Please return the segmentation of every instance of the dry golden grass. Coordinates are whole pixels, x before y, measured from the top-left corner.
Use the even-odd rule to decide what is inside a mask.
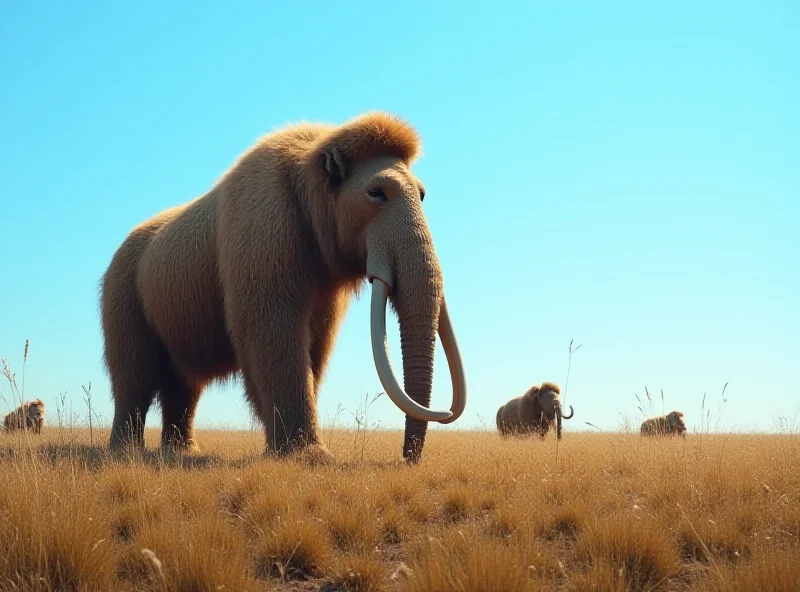
[[[313,466],[291,460],[267,460],[260,455],[264,436],[250,432],[199,431],[200,453],[165,460],[153,451],[134,458],[112,458],[105,453],[108,431],[94,429],[92,447],[88,431],[63,430],[49,424],[41,435],[0,433],[0,590],[363,590],[456,591],[581,590],[800,590],[800,437],[778,435],[690,435],[685,439],[642,439],[639,435],[565,432],[555,464],[555,440],[501,439],[495,432],[430,432],[422,464],[410,468],[400,460],[400,432],[374,432],[365,446],[362,432],[324,432],[337,460],[333,466]],[[156,450],[158,431],[147,430],[148,450]]]

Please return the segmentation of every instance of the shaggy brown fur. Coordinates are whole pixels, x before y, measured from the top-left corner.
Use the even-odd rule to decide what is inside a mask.
[[[684,437],[687,430],[683,418],[684,414],[679,411],[672,411],[666,415],[647,419],[641,424],[640,433],[645,436],[660,435],[670,435],[668,436],[680,435]]]
[[[553,422],[557,423],[557,438],[561,440],[561,425],[555,409],[560,409],[560,388],[553,382],[544,382],[538,386],[532,386],[524,395],[512,399],[498,409],[496,416],[496,423],[499,433],[504,436],[530,434],[538,434],[541,438],[545,437]],[[570,406],[571,414],[567,418],[572,417],[572,407]]]
[[[45,405],[40,399],[36,399],[29,402],[25,402],[4,417],[4,426],[7,431],[13,431],[19,429],[25,430],[30,429],[36,434],[40,434],[44,423]]]
[[[247,398],[265,427],[268,449],[283,452],[309,445],[328,455],[318,435],[316,400],[340,325],[354,293],[365,279],[368,231],[385,204],[364,196],[379,181],[390,205],[405,199],[408,216],[380,228],[393,238],[416,232],[412,240],[399,246],[423,254],[430,271],[421,281],[397,281],[395,308],[401,316],[404,284],[421,284],[440,300],[441,284],[437,263],[420,204],[425,189],[408,168],[421,149],[417,132],[403,121],[383,113],[368,113],[340,126],[305,122],[268,134],[247,150],[207,193],[183,205],[166,210],[134,228],[116,252],[102,281],[101,300],[105,361],[109,371],[115,405],[111,445],[118,448],[130,437],[136,445],[143,445],[142,432],[148,409],[158,392],[163,418],[162,445],[196,448],[193,424],[197,403],[208,382],[241,372]],[[424,437],[427,423],[407,417],[407,435]],[[416,312],[423,304],[413,301],[405,310]],[[402,260],[395,271],[402,274]],[[417,258],[405,267],[416,266]]]

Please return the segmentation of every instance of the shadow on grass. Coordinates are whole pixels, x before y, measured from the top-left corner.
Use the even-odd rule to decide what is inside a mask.
[[[294,464],[300,467],[314,470],[326,469],[345,474],[367,471],[374,472],[390,472],[407,470],[412,466],[402,459],[380,460],[331,459],[320,464],[296,455],[283,456],[258,453],[246,455],[235,459],[225,458],[217,454],[196,452],[163,452],[160,448],[140,450],[129,448],[122,451],[108,449],[107,445],[94,445],[78,442],[43,442],[30,444],[22,441],[0,447],[0,461],[22,464],[33,462],[40,465],[54,467],[66,464],[77,466],[85,470],[98,471],[112,466],[141,465],[156,468],[194,470],[217,468],[241,469],[258,466],[273,462]]]
[[[88,470],[100,470],[112,465],[141,464],[154,467],[189,469],[203,469],[225,464],[220,456],[209,454],[165,454],[160,451],[149,450],[128,452],[118,452],[109,450],[107,446],[73,443],[46,443],[32,448],[7,446],[0,450],[0,461],[21,462],[31,461],[31,453],[37,461],[54,467],[66,463],[77,465]]]
[[[265,463],[284,463],[295,465],[299,468],[314,470],[329,470],[341,473],[378,472],[385,472],[401,470],[411,466],[403,460],[393,460],[381,461],[371,460],[367,461],[338,459],[334,457],[327,462],[321,463],[311,462],[301,456],[291,455],[285,456],[261,453],[249,455],[241,458],[224,461],[225,466],[234,469],[240,469],[263,465]]]
[[[354,460],[346,460],[337,462],[336,469],[344,473],[352,473],[363,472],[368,469],[371,472],[383,472],[404,470],[415,467],[402,459],[395,460],[370,460],[366,461]]]

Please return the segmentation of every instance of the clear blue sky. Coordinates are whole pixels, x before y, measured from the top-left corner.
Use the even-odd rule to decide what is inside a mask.
[[[691,429],[698,427],[702,395],[715,410],[723,384],[729,381],[723,424],[770,431],[776,411],[794,412],[798,406],[800,211],[800,10],[794,2],[568,3],[398,3],[220,2],[52,2],[0,4],[0,357],[8,358],[21,378],[23,341],[31,341],[25,393],[51,405],[51,422],[60,391],[80,409],[83,385],[91,381],[97,411],[108,421],[114,412],[102,359],[97,282],[129,228],[160,210],[201,195],[257,136],[301,119],[341,122],[369,109],[385,109],[406,118],[423,135],[424,155],[414,168],[427,187],[426,211],[444,271],[447,296],[469,382],[469,407],[455,427],[477,427],[480,416],[492,423],[499,404],[544,380],[565,381],[569,340],[584,344],[574,356],[566,400],[576,408],[568,429],[619,427],[619,411],[637,417],[635,393],[665,391],[667,409],[682,408]],[[329,421],[339,404],[354,412],[362,394],[381,390],[370,351],[368,298],[361,298],[349,311],[320,397],[321,420]],[[199,407],[199,425],[245,425],[249,413],[239,385],[208,390]],[[450,379],[441,344],[436,351],[434,407],[449,407]],[[402,426],[402,414],[384,397],[371,410],[383,427]],[[390,318],[390,348],[400,369],[399,332]],[[353,423],[347,410],[338,420]],[[147,424],[161,425],[158,413]]]

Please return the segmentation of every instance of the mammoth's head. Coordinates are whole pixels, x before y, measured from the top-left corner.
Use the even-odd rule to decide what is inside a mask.
[[[683,435],[687,431],[686,426],[683,419],[684,414],[679,411],[671,411],[666,417],[670,432],[675,433],[679,435]]]
[[[466,387],[461,359],[445,304],[442,272],[422,206],[426,193],[423,182],[412,172],[411,165],[422,148],[416,131],[403,121],[383,113],[371,113],[352,120],[321,138],[310,161],[325,177],[324,185],[331,196],[337,257],[370,282],[372,291],[371,330],[374,361],[383,387],[395,404],[407,415],[404,454],[412,458],[424,439],[427,421],[450,423],[461,415],[466,404]],[[428,408],[431,396],[435,341],[438,332],[445,350],[453,383],[453,402],[450,411],[435,411]],[[385,314],[387,301],[391,302],[399,318],[406,393],[397,381],[389,361],[386,341]]]
[[[29,418],[34,419],[38,419],[44,416],[45,405],[39,398],[30,402],[28,406],[27,414]]]
[[[554,383],[550,382],[544,382],[538,387],[534,387],[528,391],[527,395],[535,399],[541,408],[542,412],[550,423],[556,420],[556,432],[559,439],[561,438],[562,428],[562,419],[569,419],[573,417],[574,411],[570,404],[570,415],[563,415],[560,397],[560,387]]]

